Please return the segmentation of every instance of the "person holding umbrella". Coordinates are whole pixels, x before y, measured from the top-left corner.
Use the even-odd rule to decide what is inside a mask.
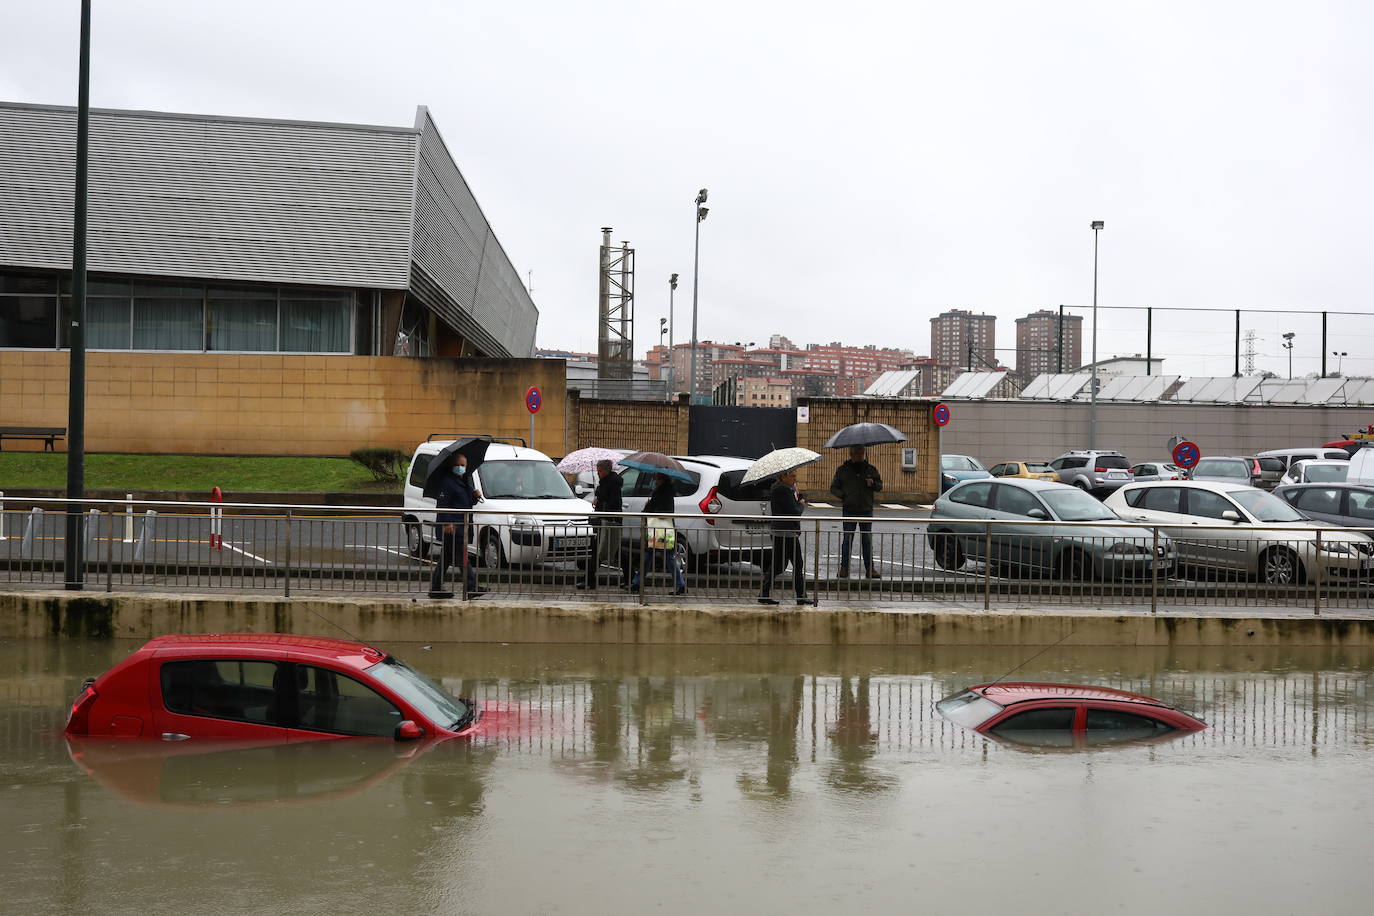
[[[778,475],[770,493],[770,514],[774,517],[770,524],[772,535],[772,550],[763,567],[763,583],[758,603],[776,606],[780,601],[769,596],[776,574],[791,564],[795,597],[797,606],[808,604],[805,593],[805,576],[801,544],[799,516],[803,514],[806,502],[797,491],[797,472],[794,468]]]
[[[597,575],[601,565],[619,566],[621,570],[621,588],[629,587],[630,581],[629,571],[622,549],[622,520],[618,517],[594,519],[593,551],[587,561],[585,581],[577,586],[593,591],[597,586]],[[623,511],[622,477],[613,471],[613,462],[609,459],[602,459],[596,462],[596,472],[599,480],[593,496],[593,508],[600,513],[618,513]]]
[[[645,506],[648,548],[651,552],[646,558],[645,569],[653,569],[656,555],[662,554],[666,569],[673,578],[675,585],[674,595],[685,595],[685,576],[677,561],[676,550],[676,535],[674,521],[671,516],[675,513],[675,492],[670,475],[661,471],[654,476],[655,485],[649,500]],[[639,574],[636,570],[631,581],[631,592],[638,591],[640,586]],[[664,517],[654,518],[656,514]]]
[[[842,502],[842,514],[846,517],[872,518],[874,513],[874,494],[882,490],[882,479],[877,469],[866,460],[866,449],[862,444],[849,447],[849,458],[838,467],[832,479],[830,493]],[[843,532],[840,549],[841,556],[840,567],[837,574],[839,578],[849,578],[853,537],[856,527],[860,530],[861,552],[867,576],[872,579],[882,578],[874,566],[873,551],[872,523],[847,520],[842,523]]]
[[[441,552],[432,574],[429,597],[435,599],[454,598],[454,593],[445,588],[445,577],[448,565],[458,562],[463,566],[467,587],[467,597],[474,598],[489,591],[477,584],[475,571],[468,559],[462,542],[473,543],[472,519],[470,511],[482,497],[471,481],[468,469],[480,463],[486,452],[487,440],[465,439],[456,441],[436,455],[431,464],[424,488],[424,495],[436,499],[436,509],[457,511],[440,511],[435,518],[441,532]],[[466,538],[461,537],[460,524],[466,528]]]

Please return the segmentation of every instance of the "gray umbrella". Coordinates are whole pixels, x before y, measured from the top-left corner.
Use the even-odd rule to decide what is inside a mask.
[[[422,490],[424,496],[428,498],[437,498],[439,482],[448,471],[447,466],[453,455],[460,453],[467,457],[467,473],[471,475],[483,461],[490,441],[484,438],[469,437],[456,440],[446,446],[431,459]]]
[[[903,442],[907,440],[907,436],[893,427],[885,424],[872,422],[864,422],[850,425],[836,432],[826,443],[826,448],[841,448]]]

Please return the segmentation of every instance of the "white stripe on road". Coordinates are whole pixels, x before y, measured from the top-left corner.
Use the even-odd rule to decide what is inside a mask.
[[[903,510],[908,508],[907,506],[900,504],[888,504],[880,504],[883,508],[890,509],[894,509]]]
[[[227,541],[222,541],[222,546],[230,550],[260,562],[271,564],[271,561],[236,547]]]
[[[808,505],[815,508],[832,509],[834,505],[823,502],[810,502]]]

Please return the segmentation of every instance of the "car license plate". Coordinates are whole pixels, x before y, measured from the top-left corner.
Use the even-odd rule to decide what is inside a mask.
[[[748,530],[765,530],[769,524],[765,521],[751,520],[737,520],[736,524],[742,526]]]
[[[1127,479],[1127,474],[1123,472],[1110,472],[1107,476],[1108,479],[1115,480],[1123,480]]]

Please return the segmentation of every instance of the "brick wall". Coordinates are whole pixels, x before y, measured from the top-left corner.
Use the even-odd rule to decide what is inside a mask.
[[[797,403],[808,408],[809,422],[797,424],[797,445],[824,454],[825,460],[802,469],[799,475],[799,484],[803,490],[820,493],[827,491],[835,468],[848,457],[843,450],[825,449],[825,441],[842,427],[859,422],[876,422],[891,425],[907,435],[908,440],[900,444],[874,446],[869,449],[868,459],[878,470],[884,482],[883,498],[931,500],[939,491],[938,437],[931,413],[938,400],[896,400],[803,398]],[[914,472],[901,470],[901,450],[904,446],[917,448],[917,468]]]
[[[198,353],[96,352],[87,355],[86,448],[93,452],[216,454],[343,455],[360,446],[394,447],[407,452],[434,431],[462,431],[529,437],[530,426],[523,395],[532,384],[542,388],[543,407],[536,420],[535,448],[557,454],[564,442],[564,362],[557,360],[517,359],[415,359],[400,357],[255,355]],[[68,357],[65,351],[0,351],[0,426],[67,426]],[[5,444],[5,448],[42,448],[41,442]]]
[[[688,446],[689,407],[683,403],[581,398],[573,391],[567,398],[567,432],[565,452],[585,447],[624,448],[645,451],[657,451],[671,455],[686,454]]]

